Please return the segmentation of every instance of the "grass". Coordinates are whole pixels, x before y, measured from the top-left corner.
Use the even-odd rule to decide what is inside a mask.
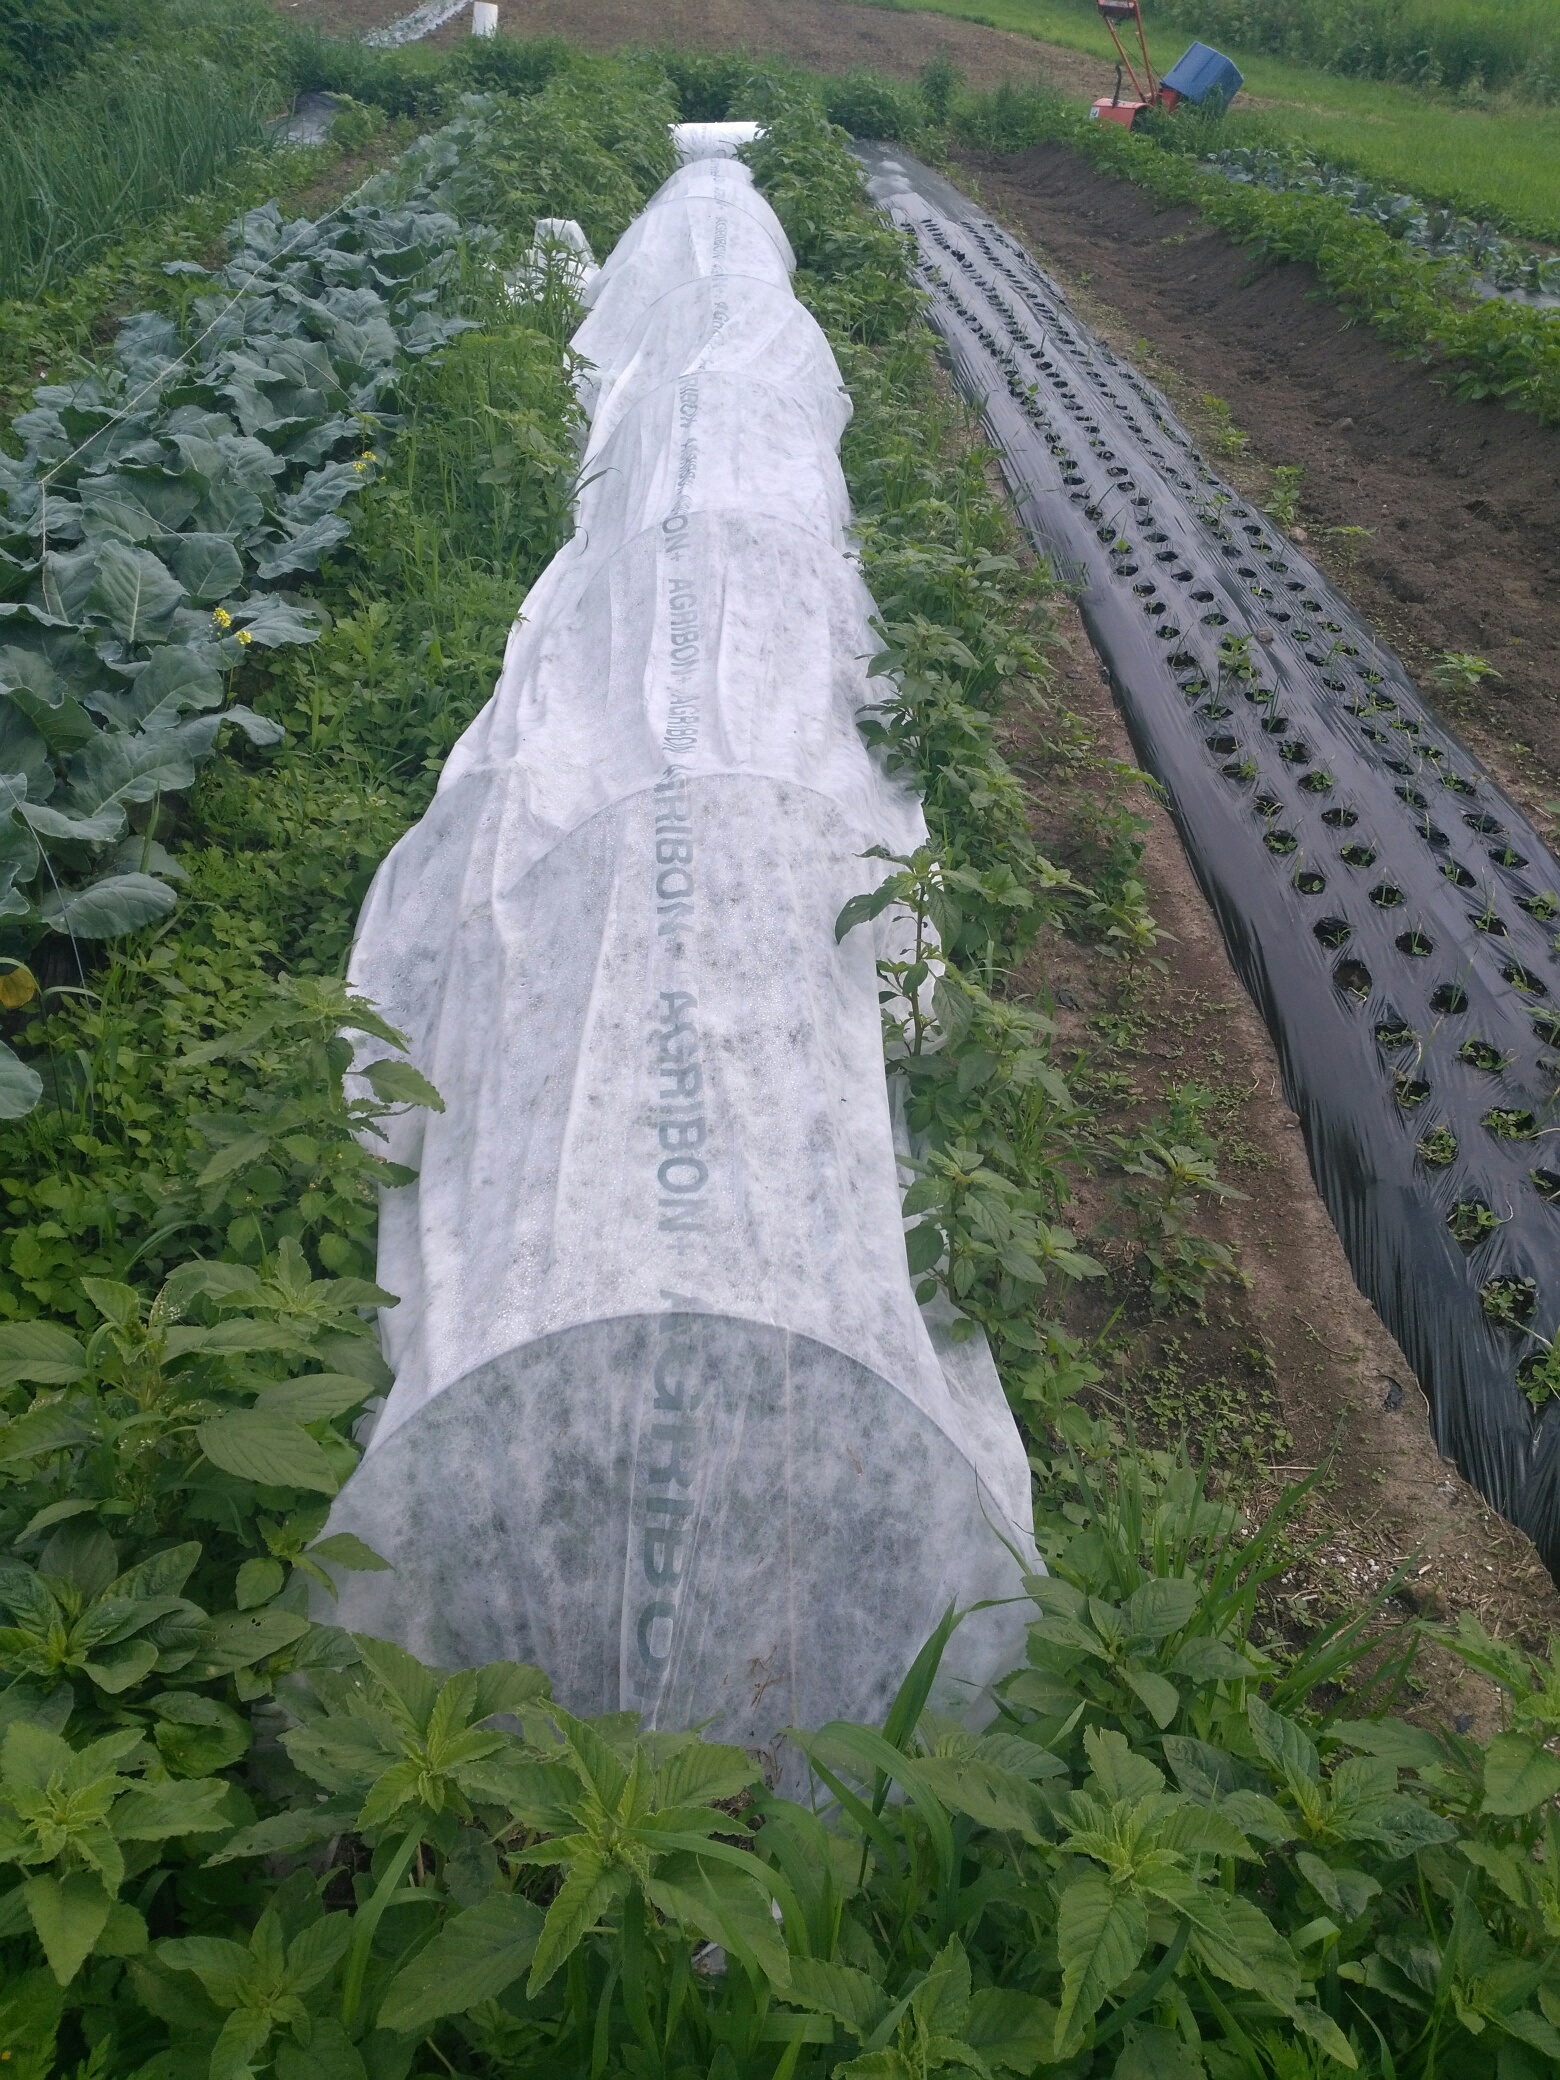
[[[1340,164],[1476,215],[1494,215],[1533,237],[1560,239],[1560,111],[1532,106],[1469,106],[1407,85],[1348,76],[1221,42],[1246,75],[1245,103],[1259,103],[1263,129],[1277,140],[1296,142]],[[1110,40],[1092,5],[1080,0],[874,0],[904,11],[940,13],[1035,37],[1106,60],[1114,58]],[[1151,30],[1150,52],[1166,66],[1179,52],[1188,33],[1162,22]]]
[[[244,67],[229,72],[205,60],[153,55],[93,68],[23,108],[12,108],[0,136],[0,297],[32,298],[68,281],[83,264],[149,217],[213,186],[242,149],[262,143],[266,121],[286,94],[268,74]]]

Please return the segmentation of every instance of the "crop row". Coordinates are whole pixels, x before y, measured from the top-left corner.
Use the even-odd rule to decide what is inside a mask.
[[[1348,202],[1321,192],[1281,192],[1233,182],[1192,158],[1111,124],[1097,123],[1047,90],[1005,87],[957,106],[956,131],[966,141],[1009,152],[1042,142],[1064,142],[1109,174],[1147,189],[1162,204],[1189,206],[1228,235],[1274,259],[1311,265],[1331,299],[1371,324],[1393,347],[1442,367],[1457,395],[1467,399],[1494,399],[1560,426],[1560,313],[1497,300],[1470,301],[1464,262],[1432,259],[1352,213]]]
[[[120,327],[112,364],[93,378],[42,387],[11,429],[22,453],[0,459],[0,696],[4,699],[6,819],[0,830],[0,899],[12,957],[30,955],[46,933],[77,943],[134,931],[174,908],[176,893],[158,837],[160,802],[186,792],[228,723],[260,745],[278,740],[279,727],[232,697],[233,677],[251,644],[269,648],[313,640],[320,618],[285,591],[351,531],[345,509],[371,478],[400,366],[444,343],[468,322],[439,310],[473,240],[427,200],[426,179],[402,201],[355,200],[319,222],[284,223],[274,205],[247,213],[234,257],[212,277],[192,261],[170,264],[193,287],[184,326],[147,312]],[[0,1061],[0,1105],[12,1116],[37,1102],[42,1082],[9,1051]]]
[[[1324,195],[1343,201],[1352,214],[1377,224],[1395,239],[1435,259],[1464,261],[1479,282],[1509,294],[1560,297],[1560,261],[1503,237],[1488,224],[1424,204],[1419,198],[1396,191],[1319,161],[1302,152],[1279,152],[1261,147],[1231,147],[1211,155],[1209,162],[1231,179],[1254,184],[1274,192],[1301,192]]]

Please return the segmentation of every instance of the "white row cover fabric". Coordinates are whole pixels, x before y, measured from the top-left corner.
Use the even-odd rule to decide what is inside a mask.
[[[576,297],[583,294],[600,272],[583,228],[573,219],[546,218],[536,220],[532,241],[514,276],[508,278],[512,294],[523,300],[537,300],[551,278],[561,278]]]
[[[378,1277],[401,1301],[381,1318],[395,1388],[330,1524],[366,1539],[396,1571],[342,1576],[338,1620],[449,1667],[504,1656],[539,1662],[575,1711],[632,1710],[772,1752],[782,1728],[843,1715],[876,1722],[947,1604],[1001,1600],[961,1626],[946,1657],[943,1702],[977,1709],[981,1686],[1022,1654],[1021,1571],[1036,1566],[1026,1457],[983,1340],[952,1343],[947,1313],[916,1306],[903,1253],[900,1174],[883,1065],[875,957],[904,938],[902,917],[834,940],[840,908],[883,873],[866,848],[906,852],[926,838],[920,805],[862,744],[873,604],[851,555],[836,444],[849,410],[827,342],[790,293],[785,240],[739,164],[704,160],[673,176],[601,271],[576,345],[598,363],[577,531],[530,592],[493,698],[453,751],[429,811],[380,868],[361,919],[350,979],[401,1031],[447,1107],[394,1121],[389,1152],[419,1179],[384,1196]],[[744,237],[770,271],[726,278],[719,269]]]
[[[674,148],[683,164],[702,158],[735,158],[740,147],[755,142],[763,133],[763,126],[756,121],[731,120],[716,122],[691,122],[674,125],[671,132]]]

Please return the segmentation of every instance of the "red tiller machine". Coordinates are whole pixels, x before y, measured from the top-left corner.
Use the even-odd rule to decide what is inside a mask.
[[[1147,109],[1169,111],[1183,100],[1199,106],[1226,107],[1243,84],[1242,75],[1228,57],[1195,41],[1164,77],[1156,78],[1148,53],[1140,0],[1095,0],[1119,57],[1114,95],[1095,100],[1091,115],[1130,128]],[[1127,24],[1135,25],[1138,54],[1135,61],[1119,30]],[[1123,93],[1123,75],[1131,80],[1132,95]]]
[[[1097,0],[1098,10],[1109,31],[1119,57],[1115,91],[1111,97],[1102,97],[1093,103],[1093,116],[1131,128],[1139,115],[1148,109],[1172,109],[1180,97],[1174,88],[1165,86],[1156,78],[1148,53],[1140,0]],[[1120,31],[1127,23],[1135,26],[1139,52],[1137,64],[1122,39]],[[1132,97],[1123,96],[1123,73],[1131,80]]]

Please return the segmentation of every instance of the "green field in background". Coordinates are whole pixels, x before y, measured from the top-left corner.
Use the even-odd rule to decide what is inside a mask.
[[[1560,110],[1520,107],[1466,108],[1406,86],[1328,73],[1314,67],[1221,45],[1245,74],[1248,94],[1267,104],[1262,112],[1269,126],[1325,157],[1380,180],[1475,213],[1495,211],[1534,236],[1560,239]],[[1110,40],[1090,0],[875,0],[907,11],[937,12],[1027,34],[1107,59],[1114,57]],[[1150,27],[1150,50],[1157,66],[1168,68],[1189,40],[1186,31],[1162,22]]]

